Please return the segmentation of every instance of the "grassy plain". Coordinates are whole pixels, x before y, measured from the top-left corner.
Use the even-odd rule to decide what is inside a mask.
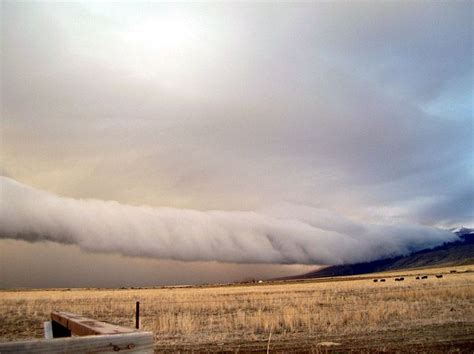
[[[474,351],[474,272],[465,272],[474,266],[391,272],[372,275],[290,282],[279,282],[245,285],[140,289],[71,289],[0,291],[0,341],[7,341],[43,337],[42,322],[48,320],[51,310],[62,310],[80,314],[100,320],[133,327],[135,300],[141,303],[141,328],[155,332],[157,350],[227,350],[231,351],[268,350],[284,351],[297,348],[303,351],[317,352],[329,349],[346,350],[414,350],[424,352],[459,350],[469,352]],[[426,280],[415,280],[416,275],[430,274]],[[373,278],[386,278],[384,283],[374,283]],[[405,281],[396,282],[393,277],[405,276]],[[437,278],[432,274],[443,274],[443,278]]]

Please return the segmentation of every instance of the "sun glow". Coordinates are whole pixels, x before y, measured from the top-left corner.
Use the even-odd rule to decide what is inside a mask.
[[[123,60],[127,70],[131,71],[137,76],[158,82],[160,86],[170,90],[178,90],[182,93],[183,89],[191,87],[199,87],[202,80],[209,76],[212,66],[215,65],[213,45],[213,33],[200,21],[198,16],[181,13],[174,13],[161,16],[155,20],[149,20],[142,23],[135,23],[125,31],[121,33],[122,40],[129,49],[125,54]]]
[[[174,15],[163,17],[156,21],[152,21],[139,24],[126,34],[127,39],[134,42],[138,45],[155,52],[165,54],[177,54],[186,52],[197,48],[202,37],[204,30],[203,26],[199,23],[195,17],[175,14]]]

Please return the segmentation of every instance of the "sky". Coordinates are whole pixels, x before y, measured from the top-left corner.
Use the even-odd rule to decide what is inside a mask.
[[[473,106],[474,11],[472,2],[372,2],[255,3],[25,2],[3,1],[1,7],[1,141],[0,286],[106,286],[210,282],[285,275],[305,271],[316,264],[338,264],[402,254],[451,239],[449,228],[474,225]],[[72,263],[73,275],[50,277],[51,268],[60,268],[64,257]],[[114,269],[123,269],[125,264],[141,276],[111,277]],[[84,280],[90,265],[102,265],[104,270]],[[28,275],[35,268],[35,281]]]

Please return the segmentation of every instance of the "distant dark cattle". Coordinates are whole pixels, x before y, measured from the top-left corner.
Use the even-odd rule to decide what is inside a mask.
[[[418,280],[421,278],[418,276],[415,278]]]
[[[378,282],[378,279],[374,279],[373,282]]]
[[[398,278],[395,278],[395,281],[402,281],[405,279],[402,277]]]
[[[422,276],[421,279],[426,279],[429,277],[426,275],[424,276]]]
[[[437,273],[436,278],[441,278],[444,276],[441,274],[438,275]]]
[[[450,273],[457,273],[457,270],[450,270]]]
[[[385,282],[385,279],[380,279],[380,282]]]

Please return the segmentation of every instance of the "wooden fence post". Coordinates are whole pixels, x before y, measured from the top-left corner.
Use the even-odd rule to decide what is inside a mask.
[[[134,328],[139,329],[140,313],[140,303],[138,300],[136,303],[136,304],[135,323],[136,321],[135,326],[136,327]]]

